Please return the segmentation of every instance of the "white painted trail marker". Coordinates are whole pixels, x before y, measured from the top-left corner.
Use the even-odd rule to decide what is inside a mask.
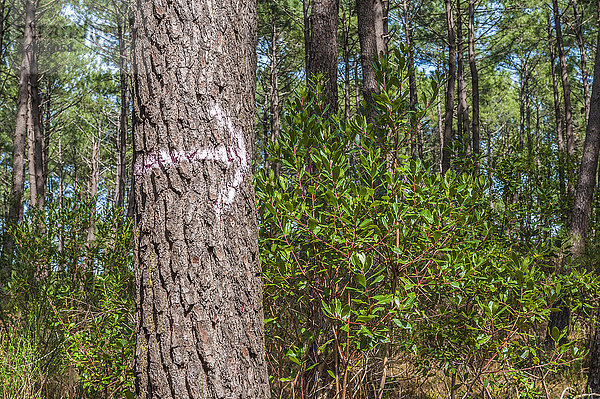
[[[229,182],[224,182],[218,193],[214,206],[217,214],[221,214],[222,210],[232,204],[245,174],[249,171],[249,166],[244,136],[240,129],[235,127],[230,119],[218,104],[211,108],[210,113],[221,129],[227,129],[234,142],[232,146],[221,145],[214,147],[205,147],[193,149],[189,151],[164,149],[138,157],[134,166],[134,175],[141,176],[153,169],[166,168],[184,162],[194,163],[204,161],[218,161],[224,163],[228,169],[234,167],[233,179]]]

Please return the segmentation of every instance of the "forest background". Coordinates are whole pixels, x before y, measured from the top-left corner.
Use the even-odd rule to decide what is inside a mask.
[[[598,55],[598,2],[565,0],[330,1],[259,0],[254,170],[258,201],[268,366],[273,397],[383,398],[388,397],[553,398],[600,393],[600,340],[595,339],[598,329],[598,241],[600,214],[595,191],[600,141],[600,59]],[[0,202],[2,221],[0,344],[0,396],[7,398],[134,398],[133,365],[135,338],[133,262],[133,205],[130,190],[133,172],[130,43],[131,5],[117,0],[0,2]]]

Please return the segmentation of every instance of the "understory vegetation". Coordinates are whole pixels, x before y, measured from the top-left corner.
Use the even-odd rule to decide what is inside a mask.
[[[529,180],[534,164],[528,160],[509,158],[492,165],[456,151],[460,165],[443,176],[432,172],[432,164],[408,156],[410,129],[424,121],[426,110],[437,95],[439,81],[432,80],[422,111],[410,113],[404,100],[406,87],[404,54],[399,51],[378,66],[382,90],[369,117],[358,114],[347,122],[326,116],[319,83],[292,99],[285,111],[281,137],[268,146],[268,161],[273,167],[257,169],[255,180],[260,211],[260,249],[263,272],[267,354],[273,398],[436,398],[526,398],[559,397],[567,388],[577,393],[585,390],[584,376],[599,282],[593,263],[593,249],[582,264],[572,263],[560,234],[560,222],[550,208],[533,215],[509,191],[552,199],[557,190],[540,177],[535,185]],[[133,398],[134,304],[132,222],[121,223],[122,210],[109,208],[98,213],[84,193],[28,213],[25,221],[10,231],[15,249],[11,279],[4,289],[0,326],[0,395],[4,398]],[[569,329],[547,329],[550,314],[567,305],[573,318]],[[488,168],[495,168],[495,179],[489,179]]]

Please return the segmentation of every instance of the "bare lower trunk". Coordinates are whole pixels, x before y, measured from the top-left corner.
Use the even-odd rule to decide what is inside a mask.
[[[454,95],[455,97],[456,63],[456,36],[454,19],[451,0],[445,0],[446,17],[448,33],[448,49],[449,53],[448,62],[448,78],[446,88],[445,108],[444,129],[444,139],[442,145],[442,174],[444,174],[449,170],[450,166],[451,147],[453,135]]]
[[[252,148],[254,140],[257,11],[255,1],[211,0],[159,4],[149,0],[138,0],[133,31],[134,176],[136,221],[135,249],[136,259],[135,271],[137,311],[135,369],[137,394],[140,399],[179,399],[198,398],[265,399],[270,396],[265,360],[262,300],[255,201],[251,173]]]

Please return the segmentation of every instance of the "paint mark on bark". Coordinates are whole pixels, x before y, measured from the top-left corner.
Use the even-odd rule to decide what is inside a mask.
[[[223,181],[214,204],[215,209],[218,215],[225,209],[232,204],[245,174],[249,172],[249,165],[244,136],[241,129],[237,128],[218,104],[211,108],[210,113],[221,130],[226,128],[233,142],[231,146],[219,145],[215,147],[203,147],[192,149],[187,151],[183,150],[164,149],[138,157],[134,167],[135,176],[141,176],[155,169],[164,169],[185,162],[194,163],[208,161],[221,162],[228,169],[233,168],[233,176],[231,181]]]

